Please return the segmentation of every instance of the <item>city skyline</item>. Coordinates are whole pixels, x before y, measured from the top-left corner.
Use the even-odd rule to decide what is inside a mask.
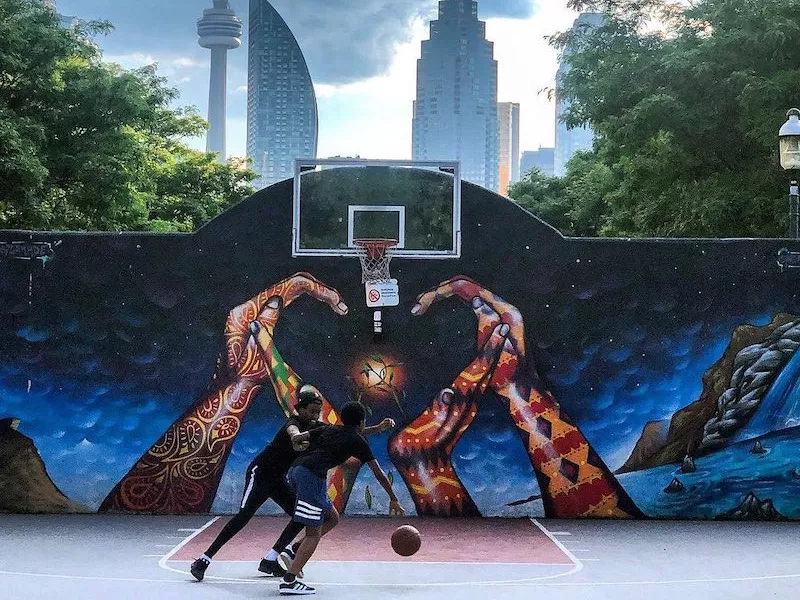
[[[291,28],[307,60],[317,97],[319,114],[319,156],[360,156],[370,158],[410,158],[412,101],[415,93],[416,66],[421,41],[427,38],[428,21],[435,18],[437,2],[417,0],[374,0],[349,7],[347,12],[334,10],[322,0],[275,0],[271,2]],[[495,42],[495,57],[498,62],[498,100],[521,103],[521,151],[554,144],[555,104],[539,91],[554,86],[558,58],[543,36],[568,29],[577,15],[566,7],[566,0],[543,2],[479,0],[479,16],[486,21],[487,38]],[[159,73],[182,92],[178,105],[195,105],[201,115],[207,114],[209,66],[207,50],[198,47],[195,26],[198,3],[179,0],[166,6],[153,0],[142,0],[134,5],[109,5],[100,0],[58,0],[59,10],[85,19],[106,18],[113,22],[117,30],[98,40],[106,59],[130,68],[158,62]],[[228,102],[228,154],[242,156],[246,153],[247,55],[243,48],[229,55]],[[231,0],[231,8],[247,22],[247,2]],[[361,21],[380,18],[370,32],[365,30]],[[154,24],[151,15],[155,9],[167,13]],[[199,149],[205,148],[205,137],[191,142]],[[340,43],[333,43],[333,32],[341,36]],[[241,43],[248,44],[246,31]]]

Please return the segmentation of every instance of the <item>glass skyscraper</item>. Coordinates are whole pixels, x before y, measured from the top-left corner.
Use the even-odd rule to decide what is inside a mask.
[[[499,189],[497,94],[497,63],[493,57],[493,43],[485,39],[485,23],[478,19],[478,3],[473,0],[440,0],[438,10],[438,19],[430,22],[430,39],[422,42],[421,56],[417,64],[417,87],[413,113],[412,136],[412,160],[461,160],[462,178],[494,191]]]
[[[582,126],[570,129],[561,121],[561,117],[569,107],[569,102],[564,98],[561,91],[563,78],[569,70],[569,54],[565,53],[561,58],[556,76],[556,86],[555,90],[556,104],[556,124],[554,172],[556,176],[564,176],[566,172],[566,164],[577,151],[591,150],[593,146],[594,132],[590,126]],[[599,13],[582,13],[573,24],[573,28],[584,32],[603,25],[604,16]]]
[[[247,152],[253,163],[252,168],[260,177],[253,183],[259,188],[293,177],[295,158],[315,158],[317,153],[318,123],[316,97],[305,59],[295,37],[284,20],[267,0],[250,0],[249,11],[248,83]]]

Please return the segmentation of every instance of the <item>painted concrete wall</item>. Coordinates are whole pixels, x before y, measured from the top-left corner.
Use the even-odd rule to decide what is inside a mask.
[[[800,309],[797,294],[800,271],[778,268],[780,249],[800,250],[787,240],[569,240],[503,198],[466,183],[463,188],[463,256],[451,261],[394,260],[391,268],[401,287],[401,306],[384,310],[384,340],[372,343],[372,309],[366,309],[358,262],[350,259],[291,259],[291,181],[262,191],[192,235],[83,235],[0,232],[0,420],[0,438],[0,508],[7,510],[90,510],[159,513],[236,512],[247,465],[278,429],[291,405],[291,392],[302,382],[314,383],[328,398],[323,417],[335,423],[337,407],[358,396],[370,407],[372,423],[389,416],[399,422],[395,432],[370,437],[371,445],[406,507],[430,515],[752,518],[800,517],[800,355]],[[352,481],[353,471],[335,473],[330,490],[349,512],[371,514],[386,511],[387,500],[366,468]]]

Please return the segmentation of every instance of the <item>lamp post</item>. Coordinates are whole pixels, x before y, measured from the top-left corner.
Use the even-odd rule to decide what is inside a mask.
[[[800,233],[798,225],[798,206],[800,202],[800,190],[797,179],[796,174],[800,167],[800,108],[791,108],[787,113],[787,120],[779,131],[780,147],[780,163],[783,169],[792,173],[792,179],[790,185],[790,220],[791,238],[800,238]]]

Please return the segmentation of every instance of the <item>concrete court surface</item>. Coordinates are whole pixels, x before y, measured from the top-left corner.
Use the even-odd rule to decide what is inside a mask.
[[[316,598],[333,600],[436,599],[456,600],[577,599],[652,600],[800,598],[800,525],[792,523],[671,522],[644,521],[450,520],[406,518],[401,519],[344,517],[340,526],[325,539],[306,570],[305,581],[317,587]],[[189,562],[203,551],[228,517],[60,516],[0,515],[0,599],[111,600],[155,600],[279,598],[276,579],[263,576],[256,569],[259,560],[286,522],[286,517],[257,517],[217,555],[201,584],[188,575]],[[391,530],[404,522],[416,526],[423,536],[423,547],[413,558],[394,556],[388,542]]]

